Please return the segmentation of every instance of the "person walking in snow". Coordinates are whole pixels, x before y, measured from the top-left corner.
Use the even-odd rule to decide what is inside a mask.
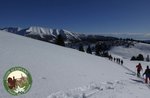
[[[143,71],[142,65],[141,67],[141,63],[140,62],[137,66],[136,64],[137,72],[137,77],[140,77],[140,73],[142,69]]]
[[[114,61],[115,63],[116,59],[114,56]]]
[[[145,83],[148,83],[148,80],[150,84],[150,70],[148,65],[144,73],[143,72],[143,77],[145,74]]]
[[[121,65],[123,65],[123,60],[121,60]]]

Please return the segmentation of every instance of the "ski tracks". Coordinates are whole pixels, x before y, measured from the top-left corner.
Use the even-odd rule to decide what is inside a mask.
[[[123,88],[124,83],[120,81],[116,81],[112,82],[108,81],[110,82],[96,84],[94,83],[91,84],[87,86],[75,88],[75,89],[70,90],[63,92],[65,91],[62,91],[54,93],[47,97],[48,98],[91,98],[98,93],[103,92],[107,92],[112,91],[113,93],[114,89],[118,88],[116,89],[120,88],[119,89]]]
[[[72,89],[65,91],[61,91],[54,93],[53,93],[46,98],[98,98],[94,96],[96,96],[100,94],[105,94],[105,96],[113,98],[118,98],[116,97],[121,96],[120,94],[125,91],[129,93],[128,94],[132,93],[133,92],[129,90],[132,88],[126,88],[128,84],[128,87],[130,87],[130,83],[128,83],[132,81],[124,80],[115,80],[117,81],[112,81],[111,83],[111,81],[103,83],[95,84],[97,83],[92,83],[86,86],[80,87],[73,89]],[[129,72],[125,74],[132,75],[132,78],[129,78],[131,79],[128,79],[133,81],[131,85],[132,87],[133,85],[133,83],[135,87],[139,85],[140,84],[142,84],[143,86],[144,82],[144,78],[140,77],[136,77],[136,72],[133,71],[127,67],[123,65],[119,65],[121,66],[125,69],[129,71]],[[144,84],[149,88],[147,89],[150,89],[150,86],[148,84]],[[108,91],[110,94],[111,92],[111,94],[107,96]],[[114,94],[114,92],[117,92],[117,94]],[[135,80],[133,77],[137,78]],[[123,91],[121,90],[124,89]]]

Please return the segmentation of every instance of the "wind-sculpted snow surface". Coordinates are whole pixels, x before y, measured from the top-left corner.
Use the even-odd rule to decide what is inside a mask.
[[[103,83],[95,84],[93,83],[87,86],[81,87],[80,87],[66,91],[61,91],[54,93],[53,93],[46,98],[102,98],[100,97],[105,98],[127,98],[127,95],[130,98],[134,98],[130,96],[134,96],[132,95],[136,96],[141,96],[141,97],[138,97],[140,98],[143,96],[144,96],[146,97],[144,98],[148,98],[147,93],[149,92],[144,93],[146,92],[142,91],[142,93],[136,94],[132,93],[133,91],[131,90],[138,91],[137,88],[138,89],[145,89],[141,87],[146,85],[142,84],[144,83],[139,83],[131,79],[130,81],[123,80],[119,81],[115,80],[117,81],[110,82],[110,81]],[[141,81],[140,79],[139,81]],[[137,89],[135,89],[136,87]],[[145,94],[146,94],[146,95],[143,95]],[[138,79],[137,80],[138,82]]]
[[[54,93],[53,93],[49,96],[46,98],[85,98],[90,97],[97,93],[101,91],[114,89],[114,83],[110,82],[106,83],[98,84],[91,83],[91,84],[86,86],[80,87],[66,91],[61,91]]]
[[[136,82],[130,79],[136,79],[135,76],[129,75],[129,71],[123,68],[119,65],[115,63],[108,60],[109,59],[99,57],[81,52],[76,50],[63,47],[47,43],[32,39],[17,35],[2,31],[0,31],[0,98],[46,98],[48,97],[59,98],[59,96],[63,98],[83,98],[87,96],[90,98],[113,98],[113,96],[117,96],[116,98],[128,98],[126,97],[133,98],[149,98],[149,89],[143,84]],[[8,69],[15,66],[20,66],[26,68],[30,73],[32,77],[33,83],[31,88],[28,93],[20,96],[11,96],[5,89],[3,85],[3,77]],[[117,81],[121,82],[120,85]],[[129,62],[125,64],[131,64]]]

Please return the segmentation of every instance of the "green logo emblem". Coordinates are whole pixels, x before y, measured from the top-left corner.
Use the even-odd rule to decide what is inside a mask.
[[[10,69],[9,69],[6,73],[3,80],[4,86],[7,91],[12,95],[16,96],[27,93],[31,87],[32,83],[32,78],[30,74],[25,68],[19,67],[14,67]]]

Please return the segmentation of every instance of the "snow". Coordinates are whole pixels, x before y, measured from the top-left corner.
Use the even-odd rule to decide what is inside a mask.
[[[99,57],[81,52],[76,50],[63,47],[43,42],[17,35],[1,31],[0,30],[0,89],[0,98],[87,98],[85,97],[92,98],[125,98],[129,97],[132,98],[149,98],[149,92],[150,90],[146,87],[144,83],[138,82],[132,80],[141,80],[133,76],[131,72],[125,69],[120,65],[108,60],[109,59]],[[11,96],[5,89],[3,85],[3,76],[7,70],[15,66],[21,66],[25,68],[29,71],[32,76],[33,82],[31,89],[28,93],[20,96]],[[126,66],[130,68],[131,63],[130,61],[126,60],[125,64],[129,64]]]

